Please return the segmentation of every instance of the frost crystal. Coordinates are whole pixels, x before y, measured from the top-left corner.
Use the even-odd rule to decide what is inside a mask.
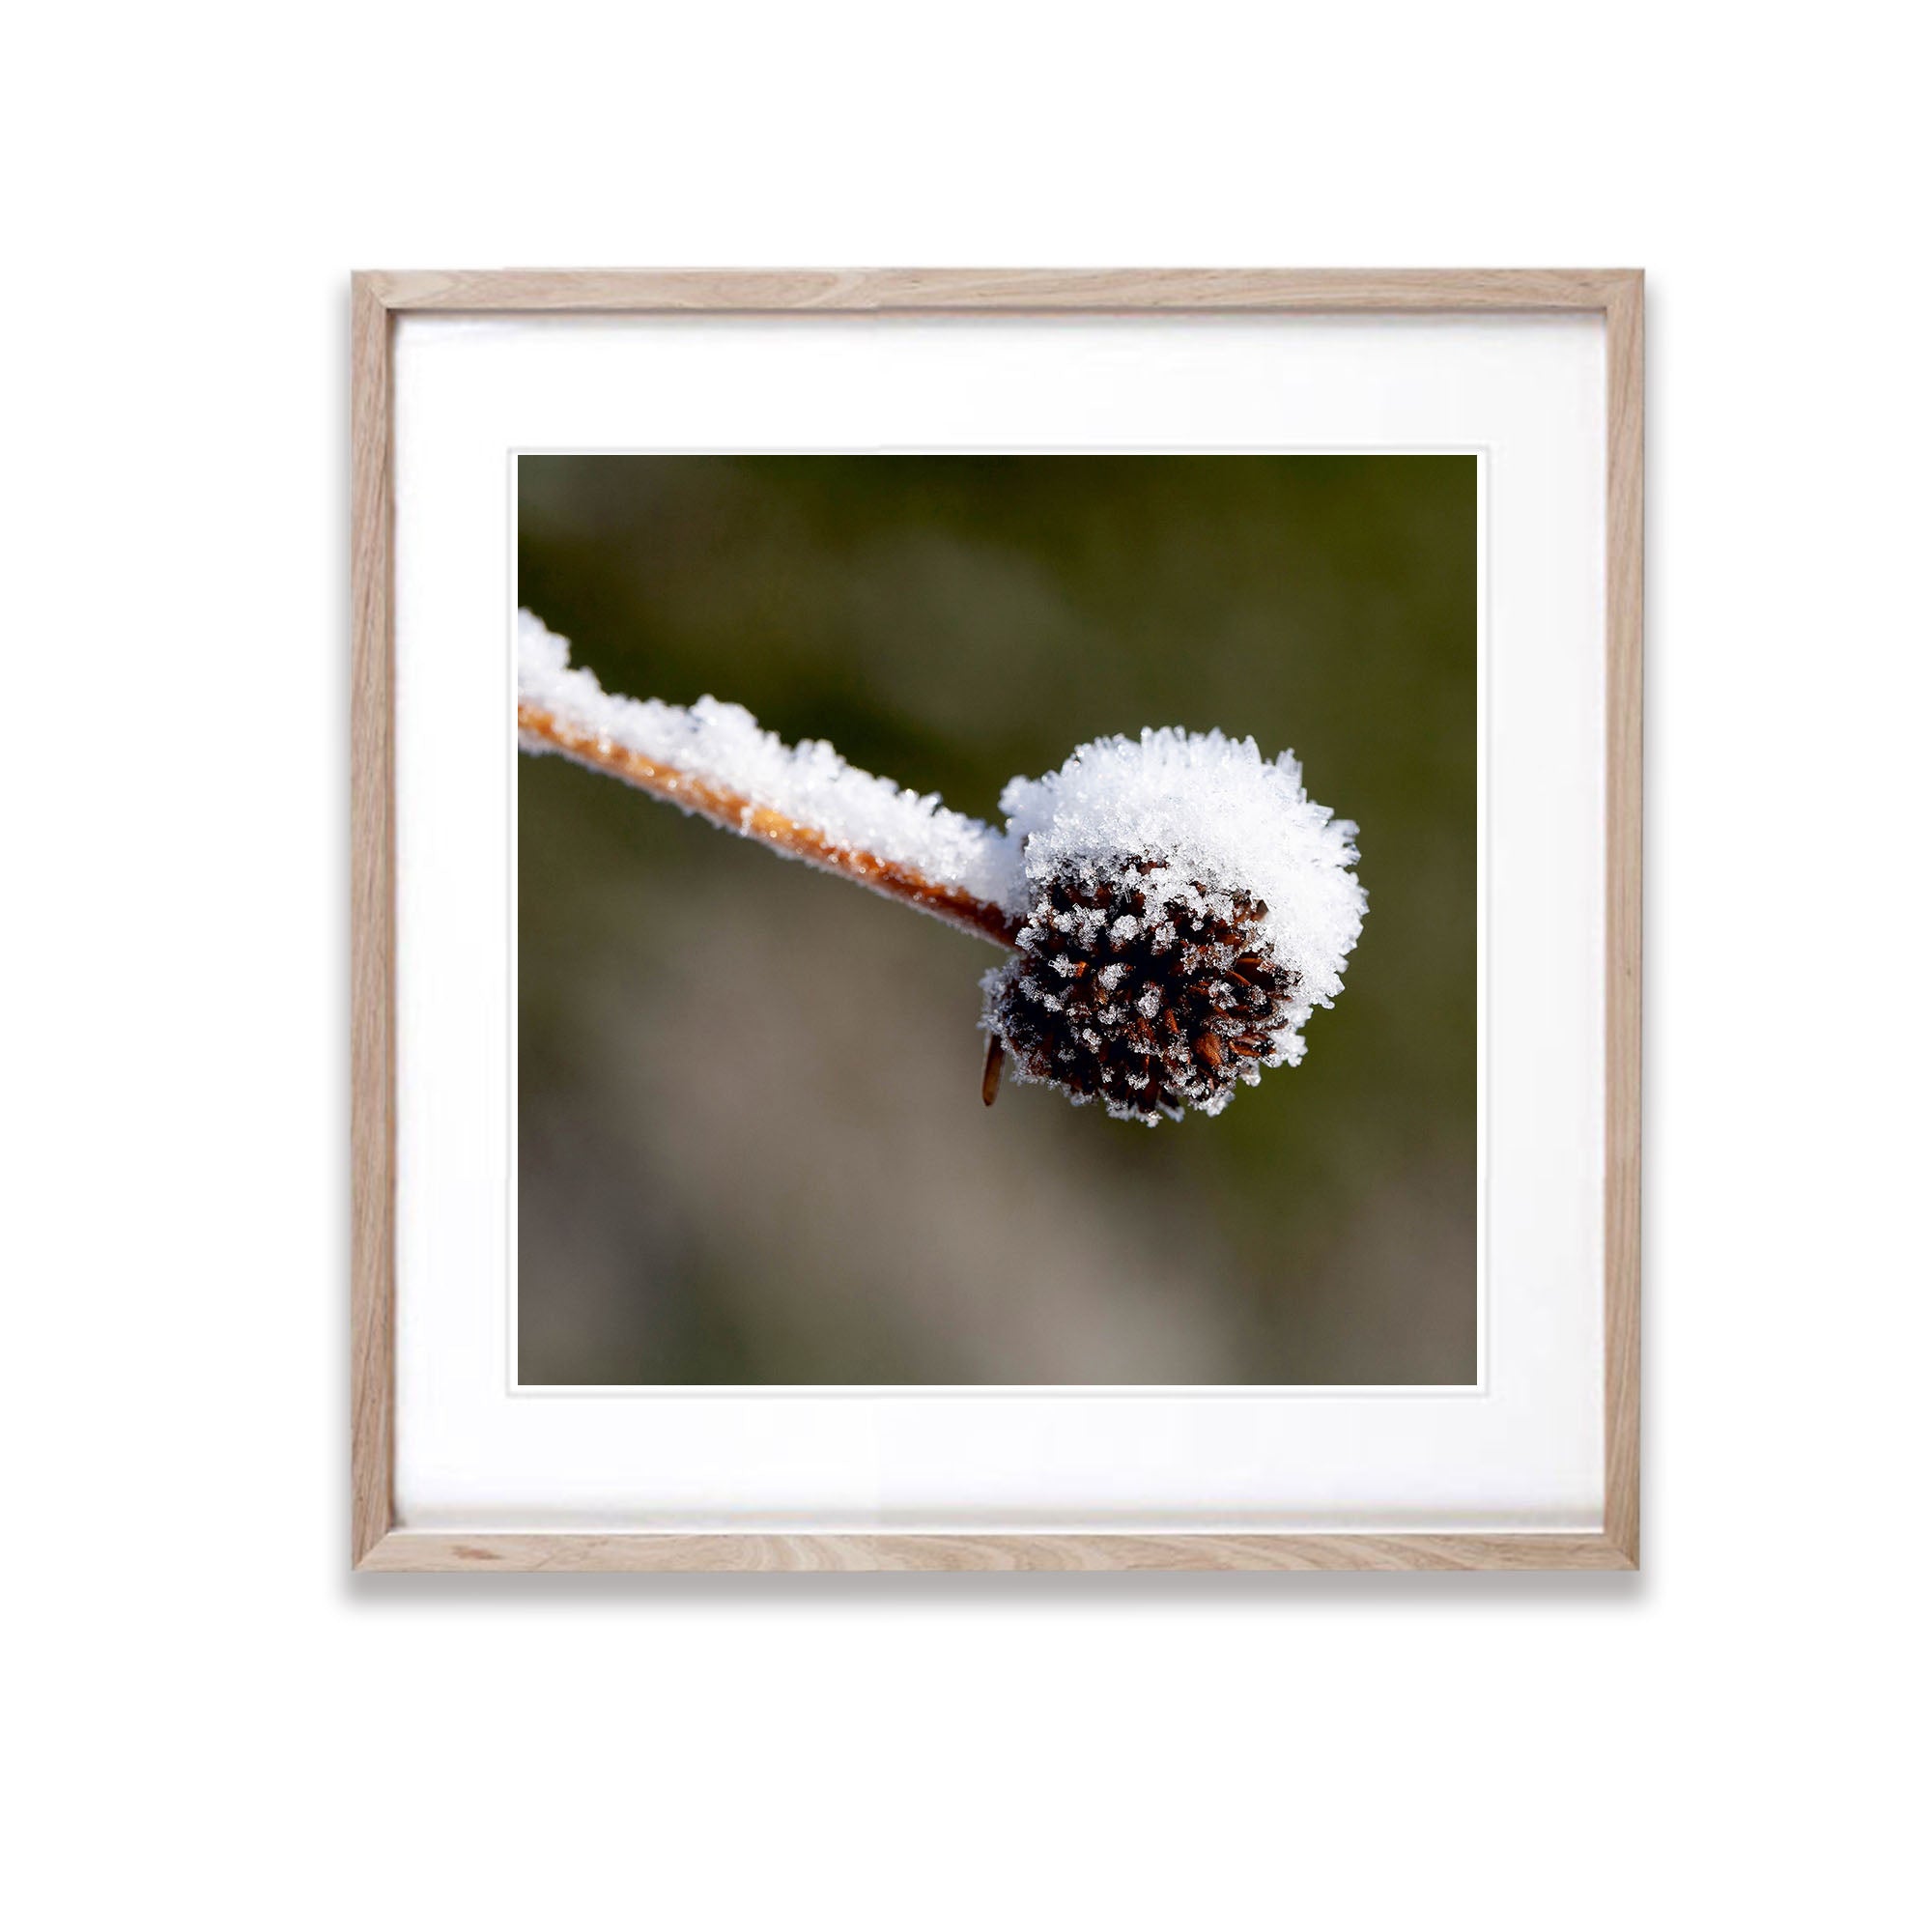
[[[518,614],[518,691],[520,700],[548,713],[559,723],[724,789],[819,832],[834,846],[909,867],[936,885],[952,887],[994,905],[1008,903],[1014,881],[1009,844],[1000,833],[927,797],[854,768],[822,740],[788,746],[741,707],[705,696],[690,708],[604,693],[593,672],[569,665],[569,644],[526,610]],[[521,747],[534,753],[555,748],[526,733]]]

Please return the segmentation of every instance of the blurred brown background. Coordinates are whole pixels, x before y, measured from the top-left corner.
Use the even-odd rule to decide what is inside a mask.
[[[1476,464],[1467,456],[526,456],[520,460],[520,595],[612,690],[687,703],[706,692],[745,704],[784,738],[827,737],[851,760],[994,822],[1005,779],[1056,767],[1079,741],[1146,724],[1213,725],[1300,753],[1312,795],[1359,822],[1370,916],[1338,1006],[1311,1017],[1307,1062],[1240,1092],[1226,1115],[1147,1129],[1014,1083],[982,1109],[977,980],[996,950],[554,758],[520,758],[520,1378],[526,1383],[1440,1383],[1476,1376]]]

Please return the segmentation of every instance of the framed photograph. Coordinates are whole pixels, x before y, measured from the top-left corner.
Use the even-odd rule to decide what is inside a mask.
[[[1633,1569],[1637,1565],[1642,279],[1636,270],[367,272],[354,280],[354,994],[353,1563],[363,1571],[936,1569]]]

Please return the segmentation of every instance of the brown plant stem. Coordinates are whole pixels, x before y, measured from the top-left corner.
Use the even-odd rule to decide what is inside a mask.
[[[998,1095],[1005,1060],[1004,1042],[1000,1035],[993,1033],[989,1037],[982,1073],[981,1096],[983,1104],[988,1107],[994,1105]]]
[[[926,912],[957,927],[1009,949],[1015,946],[1020,922],[1001,908],[953,887],[936,883],[907,865],[835,843],[821,832],[709,781],[622,747],[603,735],[569,724],[543,709],[520,698],[517,721],[520,734],[590,769],[617,779],[715,824]]]

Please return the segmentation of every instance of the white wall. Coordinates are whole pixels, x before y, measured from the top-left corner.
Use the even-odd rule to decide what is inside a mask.
[[[487,1924],[648,1918],[665,1925],[1122,1923],[1885,1925],[1902,1922],[1922,1742],[1924,1239],[1927,923],[1920,735],[1928,712],[1922,80],[1894,10],[1855,1],[1804,16],[1698,6],[590,8],[40,9],[10,30],[7,492],[12,719],[7,747],[6,1346],[15,1845],[0,1888],[43,1890],[23,1925]],[[346,272],[354,265],[868,263],[1642,264],[1652,271],[1648,1573],[1640,1578],[361,1579],[345,1569]]]

